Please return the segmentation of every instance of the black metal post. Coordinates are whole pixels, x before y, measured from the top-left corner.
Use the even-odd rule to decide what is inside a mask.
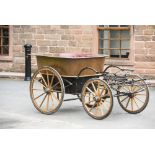
[[[31,79],[31,54],[30,56],[31,52],[32,45],[30,44],[26,44],[24,45],[25,51],[25,76],[24,81],[30,81]]]

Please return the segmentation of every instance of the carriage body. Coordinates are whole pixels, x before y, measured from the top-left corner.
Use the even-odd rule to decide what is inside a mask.
[[[134,114],[138,113],[144,110],[148,103],[149,99],[149,91],[144,79],[137,75],[125,73],[124,72],[129,70],[125,69],[121,69],[120,67],[111,65],[104,69],[105,55],[83,54],[61,53],[57,54],[53,54],[48,55],[44,54],[40,54],[36,55],[38,69],[33,75],[30,84],[30,93],[31,99],[34,105],[37,110],[44,114],[52,114],[56,112],[60,107],[63,101],[79,99],[88,115],[95,119],[102,119],[107,117],[111,113],[113,106],[113,97],[117,97],[117,99],[120,105],[125,111],[129,113]],[[77,98],[68,99],[64,99],[64,94],[69,94],[76,95]],[[118,69],[119,71],[111,74],[108,70],[112,68]],[[113,89],[116,93],[114,96],[111,89]],[[118,75],[118,72],[124,73],[123,74]]]
[[[98,74],[95,73],[98,72],[99,73],[103,72],[104,64],[105,60],[105,56],[103,55],[81,54],[83,55],[77,54],[65,53],[67,54],[60,53],[60,54],[44,55],[36,55],[38,69],[43,67],[45,66],[49,66],[53,68],[58,71],[58,72],[61,76],[63,80],[65,88],[65,93],[68,94],[77,94],[81,93],[82,89],[83,86],[86,81],[91,78],[98,77]],[[81,73],[82,68],[83,69],[88,67],[93,69],[93,70],[89,69],[85,69]],[[95,70],[97,72],[95,72],[93,71]]]

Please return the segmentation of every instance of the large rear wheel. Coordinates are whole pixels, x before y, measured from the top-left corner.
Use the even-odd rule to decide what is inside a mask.
[[[43,67],[39,69],[33,74],[33,75],[32,79],[30,83],[30,93],[31,99],[34,105],[37,110],[44,114],[51,114],[56,112],[60,107],[63,101],[64,95],[64,91],[65,91],[63,81],[60,75],[56,70],[51,67]]]

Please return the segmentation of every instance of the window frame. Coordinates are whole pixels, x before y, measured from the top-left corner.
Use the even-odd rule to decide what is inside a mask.
[[[118,58],[120,57],[116,58],[110,57],[110,56],[106,58],[106,60],[105,64],[107,65],[111,65],[126,66],[133,66],[134,64],[134,43],[133,45],[134,41],[134,35],[133,31],[134,27],[135,26],[129,25],[129,27],[99,27],[99,25],[97,26],[98,38],[98,53],[99,51],[100,42],[99,36],[100,38],[99,34],[99,30],[110,30],[108,29],[113,30],[130,30],[130,43],[129,47],[130,47],[129,53],[129,57],[127,58]]]
[[[9,54],[7,55],[0,55],[0,61],[12,61],[13,56],[12,51],[12,38],[13,30],[13,26],[11,25],[9,25]]]
[[[125,30],[129,30],[130,33],[131,27],[132,26],[124,27],[120,27],[120,24],[119,27],[102,27],[98,26],[98,28],[96,29],[98,29],[98,33],[101,33],[99,31],[102,30],[111,30],[118,31],[116,30],[120,31]],[[119,57],[110,57],[110,55],[111,51],[109,54],[109,58],[112,59],[121,59],[126,60],[124,59],[128,60],[129,58],[130,57],[126,58],[121,57],[121,50],[125,50],[120,47],[121,48],[117,50],[120,50]],[[101,38],[100,40],[100,34],[98,34],[98,52],[100,48],[101,50],[100,46],[100,42]],[[129,47],[130,48],[126,50],[129,50],[129,54],[130,56],[130,52],[131,48]],[[109,51],[113,50],[113,48],[110,48],[106,50],[111,50]],[[113,39],[111,40],[108,39],[108,40],[110,43]],[[121,41],[123,40],[118,39],[115,39],[116,40]],[[131,38],[130,40],[131,36],[129,39],[130,42]],[[125,40],[129,40],[127,39],[122,39]]]

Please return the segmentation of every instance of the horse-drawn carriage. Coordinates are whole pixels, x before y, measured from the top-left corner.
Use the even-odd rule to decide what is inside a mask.
[[[104,65],[105,57],[104,55],[78,54],[54,54],[50,55],[36,55],[38,68],[36,72],[33,75],[30,84],[30,94],[32,101],[34,105],[37,110],[44,114],[52,114],[56,112],[60,107],[63,101],[79,99],[88,115],[96,119],[102,119],[106,117],[111,113],[113,106],[113,97],[117,97],[118,102],[123,109],[129,113],[135,114],[140,112],[144,110],[148,103],[149,99],[149,92],[148,87],[144,79],[136,75],[129,73],[127,69],[122,69],[117,66],[110,65],[104,69]],[[64,99],[64,94],[69,94],[76,95],[76,98]],[[112,73],[108,72],[112,69],[116,69],[119,71]],[[112,93],[117,92],[114,94]]]

